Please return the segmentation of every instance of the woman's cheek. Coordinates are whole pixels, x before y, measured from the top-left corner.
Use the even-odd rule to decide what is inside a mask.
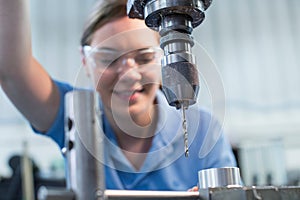
[[[152,71],[148,73],[144,76],[144,79],[146,83],[156,84],[160,84],[161,82],[161,76],[160,71],[155,71],[157,70],[153,71]]]
[[[100,72],[96,73],[95,80],[94,78],[95,83],[94,83],[98,91],[99,90],[107,90],[111,88],[113,88],[114,84],[115,84],[116,78],[115,76],[112,76],[112,74],[104,71],[105,72],[98,73]]]

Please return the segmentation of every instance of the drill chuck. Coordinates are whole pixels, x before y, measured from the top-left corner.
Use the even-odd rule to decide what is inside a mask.
[[[173,14],[163,17],[159,32],[161,36],[160,45],[164,52],[164,56],[162,60],[162,87],[169,104],[176,107],[177,109],[181,108],[184,103],[185,108],[195,103],[196,101],[199,89],[199,82],[195,56],[192,53],[192,48],[194,44],[193,37],[189,34],[193,31],[191,18],[185,15],[181,14]]]
[[[210,5],[212,0],[129,0],[127,5],[128,17],[145,19],[145,22],[148,27],[159,32],[161,37],[160,45],[164,52],[164,56],[162,60],[162,85],[164,93],[170,105],[174,106],[178,109],[182,107],[187,107],[195,103],[196,101],[199,89],[199,82],[198,73],[196,65],[195,57],[192,53],[192,48],[194,44],[193,38],[191,35],[194,28],[201,24],[205,17],[204,12]]]

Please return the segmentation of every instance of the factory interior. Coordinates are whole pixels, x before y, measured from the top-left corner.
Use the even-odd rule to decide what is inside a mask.
[[[234,151],[244,186],[300,186],[300,57],[300,1],[294,0],[275,0],[271,1],[263,0],[213,0],[211,5],[205,13],[206,17],[202,24],[193,31],[195,43],[193,52],[196,56],[200,74],[200,91],[198,97],[198,104],[214,112],[220,121]],[[4,193],[10,194],[11,199],[22,199],[22,181],[21,162],[24,156],[29,158],[32,174],[32,182],[25,185],[34,187],[35,194],[40,186],[66,187],[65,165],[62,153],[56,144],[49,138],[34,134],[30,125],[7,98],[4,92],[0,90],[0,200],[9,198]],[[30,0],[30,10],[32,34],[32,44],[33,54],[37,59],[55,79],[77,84],[84,87],[88,85],[87,80],[82,75],[80,54],[78,50],[80,37],[85,20],[95,0]],[[217,80],[217,86],[213,85],[212,80]]]

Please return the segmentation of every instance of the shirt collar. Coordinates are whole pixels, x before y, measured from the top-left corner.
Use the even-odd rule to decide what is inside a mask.
[[[138,172],[147,172],[159,169],[162,163],[166,163],[168,159],[173,159],[173,156],[168,156],[170,155],[175,153],[173,152],[178,150],[177,145],[179,139],[181,143],[182,136],[180,126],[181,128],[181,124],[177,122],[180,121],[181,117],[180,112],[173,107],[169,106],[167,101],[163,93],[159,90],[156,96],[157,100],[158,112],[158,122],[151,148],[148,153],[143,165]],[[131,172],[137,172],[124,155],[118,145],[116,137],[107,119],[104,115],[104,112],[102,112],[103,128],[105,134],[106,154],[106,163],[117,170]]]

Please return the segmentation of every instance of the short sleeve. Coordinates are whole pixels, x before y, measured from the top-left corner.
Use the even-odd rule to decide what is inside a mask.
[[[54,121],[50,129],[45,132],[42,133],[37,130],[32,126],[31,126],[33,130],[35,133],[45,135],[49,137],[55,141],[59,146],[62,149],[64,146],[64,139],[65,135],[64,130],[64,125],[65,105],[65,94],[73,90],[73,87],[70,85],[69,84],[57,81],[54,81],[59,90],[60,98],[60,103],[58,112]]]

